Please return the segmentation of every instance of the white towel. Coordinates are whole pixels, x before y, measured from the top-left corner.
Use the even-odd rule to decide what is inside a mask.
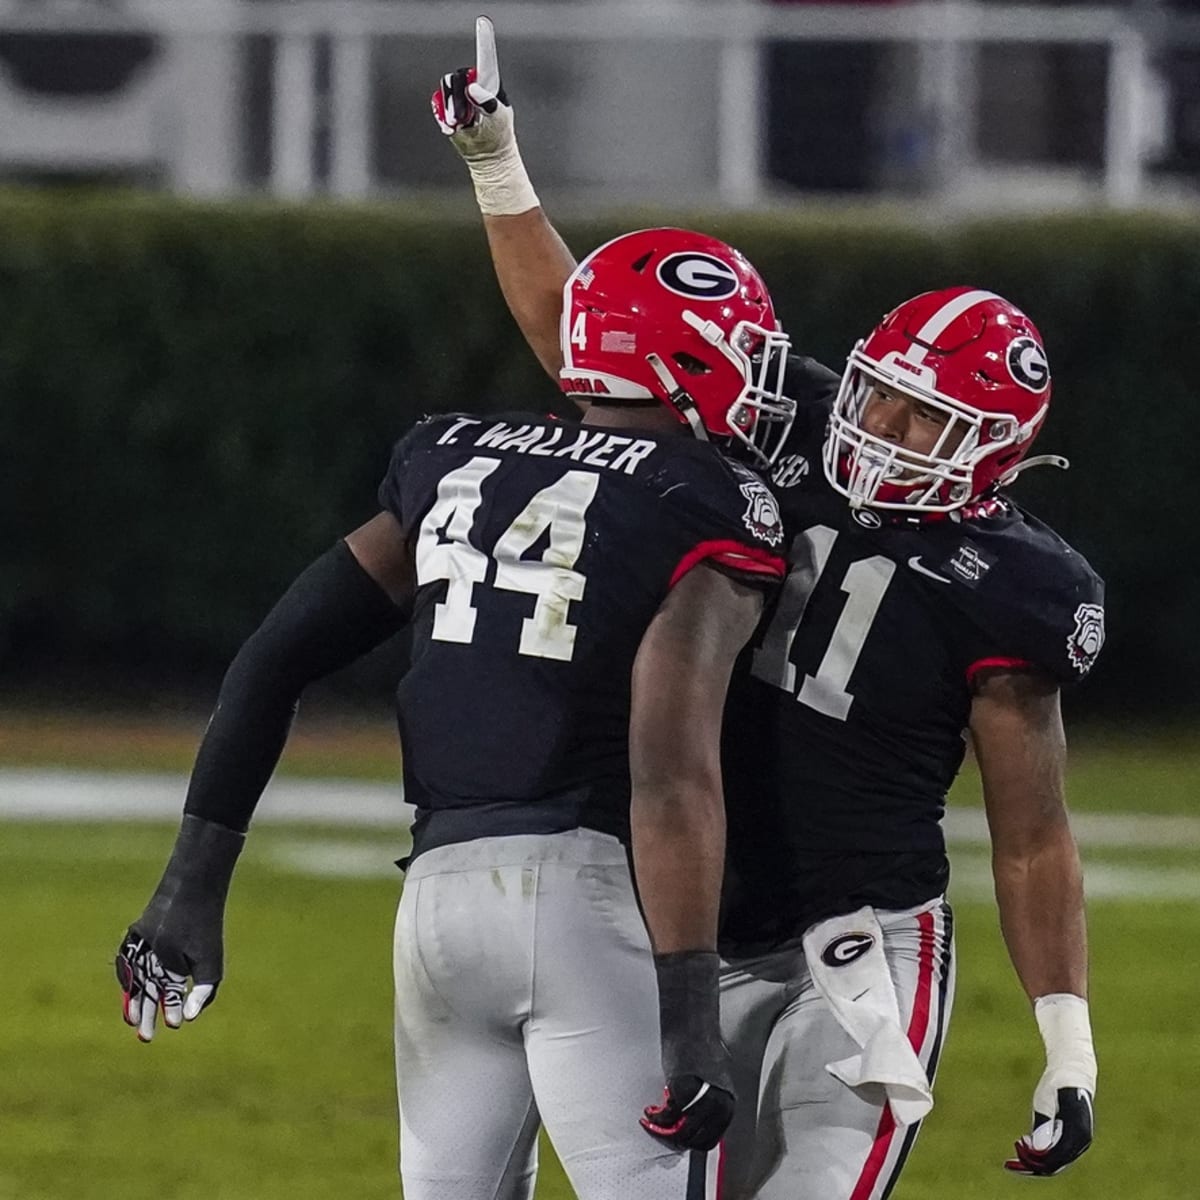
[[[865,907],[853,913],[829,919],[810,928],[802,940],[813,983],[827,1001],[838,1022],[861,1048],[861,1053],[826,1065],[826,1070],[848,1086],[883,1085],[897,1126],[906,1126],[923,1119],[933,1107],[933,1098],[926,1073],[900,1024],[898,1001],[884,952],[883,932],[872,908]]]

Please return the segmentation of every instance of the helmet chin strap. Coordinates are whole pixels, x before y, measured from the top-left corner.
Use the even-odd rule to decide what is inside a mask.
[[[654,353],[650,353],[645,357],[667,394],[667,401],[687,422],[696,438],[708,442],[709,436],[691,397],[678,383],[661,357]]]
[[[1069,469],[1069,460],[1059,455],[1047,454],[1028,458],[1017,464],[1013,469],[998,480],[998,486],[1003,487],[1010,486],[1018,477],[1022,473],[1031,468],[1041,466],[1050,466],[1064,470]]]

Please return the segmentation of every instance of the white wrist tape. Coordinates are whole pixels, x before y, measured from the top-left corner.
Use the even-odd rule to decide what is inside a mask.
[[[517,145],[513,142],[490,156],[465,157],[470,172],[480,212],[486,215],[517,215],[538,207],[540,203],[529,178]]]
[[[1096,1087],[1097,1065],[1091,1030],[1088,1004],[1086,1000],[1076,995],[1060,993],[1041,996],[1034,1001],[1034,1012],[1046,1051],[1047,1069],[1041,1084],[1047,1088],[1082,1087],[1094,1095]]]
[[[450,138],[469,168],[480,210],[484,215],[518,215],[538,207],[540,203],[531,183],[522,159],[516,137],[513,111],[507,104],[495,103],[493,112],[487,112],[481,104],[492,101],[491,97],[472,92],[472,98],[480,105],[474,125],[459,129]]]

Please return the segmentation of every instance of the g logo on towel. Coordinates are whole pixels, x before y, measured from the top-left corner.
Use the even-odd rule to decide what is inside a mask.
[[[848,933],[835,938],[826,945],[821,953],[821,960],[827,965],[834,968],[849,965],[869,952],[875,942],[874,936],[866,933]]]

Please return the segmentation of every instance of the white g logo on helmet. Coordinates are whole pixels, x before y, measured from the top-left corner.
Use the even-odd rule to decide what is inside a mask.
[[[674,253],[663,259],[657,269],[657,278],[668,290],[691,299],[716,301],[726,299],[736,294],[739,287],[739,278],[731,266],[714,256],[694,251]]]
[[[1009,372],[1016,383],[1027,390],[1036,394],[1045,391],[1050,381],[1050,373],[1047,359],[1044,350],[1033,338],[1026,336],[1015,338],[1009,345],[1006,356],[1006,361]]]

